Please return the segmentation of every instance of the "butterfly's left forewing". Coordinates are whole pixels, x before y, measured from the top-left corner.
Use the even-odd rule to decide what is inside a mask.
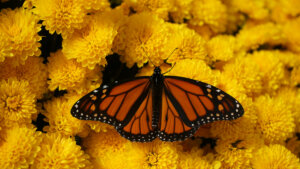
[[[75,117],[79,119],[100,121],[106,123],[116,126],[122,127],[126,125],[130,120],[134,113],[132,112],[139,108],[138,107],[140,103],[146,96],[148,92],[150,83],[149,78],[146,77],[142,78],[138,78],[134,80],[121,83],[117,83],[110,85],[103,85],[83,97],[75,103],[71,110],[71,114]]]

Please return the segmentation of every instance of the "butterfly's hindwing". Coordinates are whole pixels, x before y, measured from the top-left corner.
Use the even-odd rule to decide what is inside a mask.
[[[157,130],[152,127],[153,113],[152,107],[153,99],[152,92],[150,89],[147,93],[146,97],[142,99],[142,101],[139,105],[133,116],[130,117],[130,121],[124,127],[120,128],[118,128],[118,132],[124,137],[132,141],[144,142],[148,142],[154,140],[157,136]]]
[[[176,109],[176,103],[172,102],[170,96],[165,89],[162,92],[162,109],[160,117],[159,130],[158,136],[161,140],[166,141],[181,141],[192,136],[198,128],[199,127],[190,127],[184,122],[183,122],[181,114],[179,112],[178,107],[178,105]]]

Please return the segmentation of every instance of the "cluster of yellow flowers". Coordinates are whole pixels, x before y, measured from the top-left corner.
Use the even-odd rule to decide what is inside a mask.
[[[106,169],[143,168],[156,169],[167,168],[232,169],[236,168],[271,169],[285,168],[290,169],[299,169],[300,143],[300,32],[300,0],[294,0],[152,0],[125,0],[118,6],[112,9],[108,0],[25,0],[22,7],[14,9],[1,9],[0,15],[0,168],[102,168]],[[150,143],[133,143],[120,136],[111,126],[99,122],[78,120],[70,115],[70,109],[78,99],[102,83],[102,70],[107,65],[106,56],[114,53],[120,55],[120,60],[130,67],[137,65],[140,69],[139,75],[152,75],[153,65],[160,66],[164,73],[174,66],[168,74],[196,79],[217,86],[239,100],[245,109],[245,116],[233,121],[220,121],[203,126],[196,133],[194,139],[172,143],[156,140]],[[52,34],[56,33],[62,36],[62,49],[50,54],[46,64],[41,57],[40,42],[43,37],[38,34],[42,26]],[[37,131],[32,122],[36,120],[39,113],[43,114],[49,125],[43,128],[43,132]],[[56,89],[68,91],[65,95],[57,97],[52,94]],[[80,136],[82,140],[76,144],[75,136]]]

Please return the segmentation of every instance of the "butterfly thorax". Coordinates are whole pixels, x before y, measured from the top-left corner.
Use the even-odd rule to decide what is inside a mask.
[[[159,116],[161,112],[161,106],[162,108],[161,101],[162,90],[163,84],[163,80],[164,78],[162,74],[161,75],[161,70],[159,67],[155,67],[154,72],[151,78],[152,92],[153,100],[152,107],[153,111],[152,120],[152,126],[155,130],[158,126],[159,122]]]

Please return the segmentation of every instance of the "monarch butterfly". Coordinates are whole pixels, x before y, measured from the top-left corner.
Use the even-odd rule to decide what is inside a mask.
[[[163,76],[159,67],[155,67],[153,75],[149,76],[137,77],[132,80],[121,82],[115,81],[112,85],[103,84],[98,88],[83,97],[75,103],[71,110],[71,114],[78,119],[99,121],[113,125],[122,136],[132,141],[143,142],[148,142],[153,140],[157,137],[164,141],[181,141],[192,136],[201,125],[211,122],[221,120],[232,120],[242,116],[244,111],[240,103],[232,97],[221,90],[211,85],[198,81],[182,77],[172,76]]]

